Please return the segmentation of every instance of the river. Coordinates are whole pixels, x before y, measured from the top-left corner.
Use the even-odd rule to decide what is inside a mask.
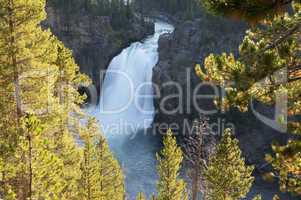
[[[133,43],[113,59],[107,69],[100,94],[100,101],[98,106],[89,109],[89,114],[95,117],[99,122],[103,133],[107,139],[112,150],[119,161],[126,177],[126,188],[129,199],[133,199],[138,192],[144,192],[148,197],[155,192],[157,179],[155,154],[160,148],[158,141],[153,135],[147,133],[152,124],[155,114],[153,100],[152,73],[153,67],[158,63],[158,42],[161,34],[172,33],[174,29],[172,25],[162,22],[155,22],[155,33],[147,38],[143,41]]]
[[[107,139],[111,149],[121,165],[126,178],[126,188],[128,199],[134,199],[138,192],[143,192],[148,196],[156,193],[156,186],[157,178],[155,153],[161,149],[161,144],[156,137],[147,130],[151,127],[155,113],[153,101],[152,73],[153,67],[158,63],[158,42],[161,35],[175,31],[172,25],[162,22],[155,22],[155,33],[141,42],[135,42],[125,49],[112,60],[107,70],[104,72],[105,76],[100,93],[100,101],[98,106],[87,109],[87,112],[98,120],[103,133]],[[261,180],[259,174],[247,198],[249,200],[253,198],[256,194],[262,194],[263,199],[271,199],[275,193],[279,193],[277,184],[268,184]],[[286,194],[280,194],[281,199],[295,199]]]

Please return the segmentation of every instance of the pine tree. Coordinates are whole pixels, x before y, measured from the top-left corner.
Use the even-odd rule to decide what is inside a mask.
[[[209,160],[208,167],[205,172],[206,192],[206,199],[211,200],[238,200],[242,198],[245,198],[251,187],[254,179],[251,175],[254,167],[250,166],[246,166],[243,158],[241,158],[241,152],[239,148],[237,139],[233,139],[231,134],[231,130],[227,129],[220,143],[217,147],[216,152],[211,156]]]
[[[78,186],[79,179],[81,174],[80,165],[82,158],[83,157],[82,152],[75,140],[73,136],[67,131],[63,131],[60,137],[53,138],[58,141],[55,141],[53,146],[57,151],[56,155],[59,157],[62,162],[63,166],[61,170],[63,182],[62,187],[62,191],[60,197],[61,200],[63,200],[78,199],[79,195]]]
[[[102,177],[101,182],[101,187],[105,196],[108,198],[113,199],[120,200],[124,199],[125,195],[124,178],[123,174],[118,162],[114,157],[110,151],[109,147],[106,141],[103,137],[100,137],[100,138],[97,144],[97,156],[100,163],[101,164],[98,169],[99,170]]]
[[[101,136],[99,132],[99,128],[96,124],[95,120],[89,119],[86,129],[82,130],[82,137],[85,145],[84,150],[84,158],[82,162],[82,169],[81,192],[82,198],[87,200],[96,199],[104,199],[123,200],[125,196],[124,179],[122,172],[119,165],[117,161],[113,156],[111,152],[105,139]]]
[[[163,140],[164,147],[162,151],[157,156],[158,164],[157,169],[159,177],[159,180],[157,184],[158,194],[158,200],[178,200],[187,199],[186,188],[185,190],[186,185],[183,180],[178,178],[181,165],[183,158],[181,149],[177,145],[176,140],[172,134],[172,132],[169,128],[166,135]]]
[[[215,0],[203,0],[202,3],[204,7],[212,13],[217,15],[221,15],[229,17],[236,19],[243,19],[249,22],[256,23],[260,21],[268,18],[272,18],[276,15],[283,12],[287,6],[293,2],[298,2],[298,0],[287,0],[289,1],[277,0],[273,1],[267,0],[255,0],[251,1],[245,0],[240,1],[230,0],[223,1]]]
[[[200,192],[202,188],[201,184],[203,181],[203,172],[206,167],[208,158],[208,152],[205,146],[210,147],[212,141],[204,141],[206,136],[210,135],[211,131],[209,125],[208,120],[204,115],[199,119],[194,121],[193,125],[194,133],[186,137],[185,153],[185,157],[188,162],[188,166],[190,171],[189,177],[191,180],[192,190],[191,188],[192,194],[192,200],[197,200]]]
[[[301,45],[300,41],[301,31],[300,25],[301,19],[301,5],[300,1],[296,0],[283,1],[279,0],[273,1],[236,1],[230,0],[222,1],[206,0],[202,2],[208,10],[212,13],[236,18],[246,20],[254,25],[260,21],[265,26],[254,26],[248,30],[244,39],[239,48],[239,54],[236,59],[233,54],[211,55],[206,58],[203,69],[199,64],[196,67],[197,74],[204,80],[210,81],[225,88],[226,94],[224,100],[216,102],[219,107],[227,110],[231,107],[236,107],[245,113],[250,107],[249,100],[254,99],[266,105],[274,105],[279,99],[281,95],[285,94],[287,98],[287,110],[282,110],[277,119],[280,128],[284,130],[288,129],[287,132],[300,135],[301,129],[301,124],[297,117],[301,114],[301,66],[300,51]],[[283,146],[273,147],[275,154],[274,158],[268,155],[268,160],[274,167],[276,172],[280,174],[280,183],[282,191],[289,191],[301,195],[301,180],[299,175],[301,168],[300,152],[301,140],[297,139]],[[291,5],[294,9],[289,13],[286,8]]]
[[[156,196],[153,194],[152,193],[150,200],[157,200]]]
[[[40,78],[35,76],[42,74],[45,76],[47,72],[46,70],[52,68],[52,64],[56,56],[55,47],[50,31],[44,30],[39,26],[40,22],[44,20],[46,16],[44,9],[45,2],[40,0],[38,1],[23,1],[5,0],[1,2],[1,11],[2,15],[1,26],[1,49],[4,48],[1,52],[1,70],[4,80],[9,80],[9,86],[6,91],[7,95],[14,95],[15,98],[9,98],[14,101],[15,112],[12,113],[15,117],[19,121],[25,108],[26,110],[35,109],[39,109],[47,103],[47,97],[43,102],[41,98],[47,95],[48,80]],[[39,101],[36,103],[31,100],[36,97]],[[40,91],[45,89],[45,93],[42,97]],[[39,85],[35,86],[36,81],[39,81]]]
[[[8,188],[16,193],[18,189],[12,184],[16,174],[16,167],[21,161],[16,159],[16,152],[21,149],[17,145],[25,141],[21,126],[21,120],[25,111],[37,111],[42,112],[47,106],[48,99],[47,90],[50,82],[45,78],[45,73],[47,73],[47,69],[52,67],[51,64],[55,58],[55,45],[52,43],[53,39],[49,31],[41,29],[39,25],[41,21],[45,19],[44,1],[26,1],[4,0],[0,2],[0,11],[1,15],[0,22],[1,29],[0,30],[0,75],[1,101],[0,106],[2,111],[0,121],[1,133],[1,159],[5,164],[1,172],[4,178],[4,189]],[[37,73],[44,78],[36,77]],[[8,192],[4,190],[4,194]]]
[[[274,144],[272,146],[273,152],[274,150],[274,155],[266,155],[266,160],[272,165],[275,170],[275,173],[270,173],[271,177],[279,177],[280,190],[284,192],[288,191],[297,195],[301,197],[301,178],[297,175],[300,173],[301,165],[300,167],[301,159],[301,143],[298,141],[290,140],[287,145],[283,146],[278,145]]]
[[[140,194],[139,192],[136,198],[136,200],[146,200],[146,198],[144,194],[145,193],[140,192]]]
[[[95,146],[96,140],[96,134],[98,134],[94,131],[96,130],[94,122],[93,123],[90,119],[87,125],[87,128],[82,128],[81,131],[81,138],[84,144],[84,146],[83,159],[81,165],[82,176],[80,182],[79,188],[81,192],[81,196],[83,200],[89,200],[96,199],[102,195],[98,186],[99,182],[101,178],[97,168],[98,168],[98,161],[96,158],[96,150]]]
[[[41,125],[41,121],[31,114],[28,114],[22,118],[22,124],[24,132],[17,151],[18,152],[17,157],[21,162],[19,166],[18,165],[16,173],[20,176],[17,177],[18,183],[17,199],[60,199],[60,194],[62,191],[61,183],[63,185],[61,169],[63,164],[59,158],[54,154],[48,150],[47,145],[47,141],[42,138],[43,132]]]
[[[62,170],[64,181],[63,191],[60,198],[63,199],[75,199],[78,195],[78,188],[77,184],[80,177],[80,164],[81,152],[75,140],[78,133],[77,125],[81,112],[78,105],[84,102],[84,97],[80,96],[77,90],[77,86],[81,84],[88,85],[90,82],[86,76],[79,73],[79,68],[72,56],[72,52],[63,45],[60,41],[56,40],[57,46],[57,57],[55,61],[57,68],[56,77],[54,85],[53,94],[55,99],[55,103],[53,103],[53,107],[46,124],[47,128],[49,126],[47,134],[47,138],[50,144],[52,150],[62,161],[64,165]],[[56,130],[52,128],[56,126]],[[71,116],[70,113],[74,113]]]
[[[262,199],[261,195],[257,195],[252,199],[255,200],[262,200]]]
[[[30,192],[34,198],[71,199],[69,194],[74,192],[74,183],[79,177],[77,160],[70,162],[70,156],[78,157],[79,150],[71,136],[77,132],[70,129],[76,124],[77,118],[73,117],[80,110],[77,104],[83,100],[77,93],[77,85],[82,81],[87,79],[78,73],[78,67],[75,63],[70,52],[53,36],[49,30],[43,30],[40,25],[46,17],[44,0],[2,0],[0,4],[0,64],[0,91],[1,95],[0,104],[1,111],[0,124],[1,129],[0,136],[0,158],[1,180],[3,184],[3,193],[6,199],[14,196],[18,199],[24,199]],[[21,119],[25,118],[27,113],[34,113],[39,120],[43,129],[43,134],[34,137],[29,140],[26,130],[21,125]],[[31,146],[34,160],[30,162],[29,155],[29,146]],[[31,162],[32,172],[27,169]],[[31,179],[31,190],[27,187]],[[73,173],[68,172],[69,168],[74,169]]]

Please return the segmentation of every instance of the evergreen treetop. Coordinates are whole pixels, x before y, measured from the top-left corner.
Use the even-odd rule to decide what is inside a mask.
[[[227,129],[224,134],[215,152],[210,157],[207,169],[205,171],[206,193],[206,199],[211,200],[238,200],[242,198],[245,198],[251,187],[254,180],[252,174],[254,167],[252,166],[246,166],[245,161],[242,157],[240,147],[239,149],[238,140],[231,137],[233,137],[230,129]]]
[[[159,179],[157,186],[158,192],[158,200],[180,200],[187,199],[186,188],[185,190],[186,185],[184,181],[179,178],[179,174],[183,157],[183,155],[180,147],[177,146],[176,140],[172,133],[173,132],[169,129],[166,135],[163,140],[164,147],[160,153],[161,154],[157,154],[158,165],[157,168]]]
[[[136,200],[146,200],[146,199],[145,195],[141,192],[139,193],[138,194],[136,198]]]
[[[118,162],[114,157],[110,150],[108,145],[106,141],[103,137],[99,132],[99,128],[96,123],[94,119],[90,118],[87,123],[87,127],[81,130],[81,137],[84,143],[84,158],[81,164],[82,178],[80,181],[80,197],[86,200],[101,199],[123,200],[125,196],[124,177]]]

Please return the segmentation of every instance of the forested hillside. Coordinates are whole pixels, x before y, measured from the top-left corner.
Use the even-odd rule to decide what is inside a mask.
[[[49,6],[53,6],[54,8],[63,10],[67,14],[71,15],[76,13],[85,12],[98,16],[107,16],[111,18],[111,22],[114,29],[122,29],[129,28],[130,22],[133,16],[132,4],[129,0],[125,2],[124,0],[67,0],[49,0],[48,2]]]
[[[176,16],[182,19],[193,19],[193,18],[201,15],[200,10],[201,12],[201,5],[200,1],[194,0],[184,0],[186,1],[180,0],[135,0],[134,2],[134,6],[138,8],[139,12],[143,13],[144,14],[152,14],[152,12],[161,12],[167,14],[171,16]]]

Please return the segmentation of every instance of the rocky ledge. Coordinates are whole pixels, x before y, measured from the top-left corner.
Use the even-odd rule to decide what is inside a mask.
[[[138,41],[153,33],[153,23],[146,23],[137,17],[133,18],[129,26],[131,26],[125,30],[114,30],[111,25],[111,21],[109,17],[105,16],[96,16],[89,14],[91,13],[83,12],[70,14],[66,14],[63,10],[56,9],[48,5],[46,9],[47,11],[48,17],[44,25],[50,28],[55,35],[69,48],[72,49],[75,58],[82,72],[85,73],[91,77],[98,89],[100,85],[100,80],[99,75],[101,70],[105,70],[113,57],[117,55],[120,51],[134,41]]]

